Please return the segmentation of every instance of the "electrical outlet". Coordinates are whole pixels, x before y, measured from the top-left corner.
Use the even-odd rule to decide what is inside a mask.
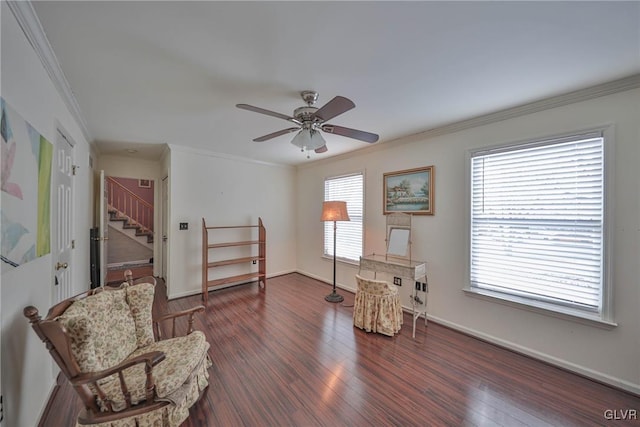
[[[415,288],[416,290],[420,290],[421,288],[421,283],[418,281],[416,281],[415,284]]]
[[[399,277],[395,277],[395,275],[393,281],[394,285],[401,286],[402,284],[402,279]]]
[[[188,230],[188,223],[186,222],[183,222],[179,223],[179,230]]]
[[[424,292],[428,292],[428,284],[425,282],[426,283],[422,283],[422,291]]]

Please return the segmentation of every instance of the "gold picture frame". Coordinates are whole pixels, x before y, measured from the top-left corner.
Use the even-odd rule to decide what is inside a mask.
[[[383,173],[383,214],[395,213],[399,212],[416,215],[434,215],[434,180],[435,166],[422,167],[393,172]]]

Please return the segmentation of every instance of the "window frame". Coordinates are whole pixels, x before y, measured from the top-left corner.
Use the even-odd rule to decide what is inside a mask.
[[[613,303],[612,247],[613,231],[613,195],[615,140],[614,126],[610,124],[555,135],[510,142],[466,150],[465,163],[466,184],[465,193],[465,221],[467,228],[465,238],[465,282],[463,290],[467,295],[529,311],[604,328],[611,328],[617,326],[614,320]],[[510,148],[517,149],[527,145],[533,146],[554,141],[562,142],[564,140],[594,133],[600,133],[603,139],[603,193],[602,210],[603,214],[602,231],[602,255],[600,312],[591,312],[561,305],[473,287],[471,281],[472,201],[472,159],[477,153],[486,152],[509,151]]]
[[[365,186],[366,181],[365,170],[358,171],[337,175],[325,176],[323,180],[323,201],[328,201],[325,197],[327,181],[355,176],[361,176],[362,180],[362,200],[361,233],[360,237],[361,245],[361,251],[358,259],[354,259],[338,256],[337,255],[335,261],[353,265],[359,265],[359,258],[364,252],[365,243],[364,239],[365,235],[364,229],[365,217]],[[327,241],[327,229],[330,233],[329,239],[331,242],[331,250],[333,250],[333,221],[323,222],[322,245],[322,258],[333,260],[333,255],[329,254],[325,245]],[[354,218],[350,211],[349,214],[350,218]],[[337,223],[338,229],[340,226],[340,220]],[[347,203],[347,209],[349,212],[349,203]],[[337,238],[340,234],[339,230],[337,232]],[[331,200],[341,200],[339,199],[328,199]]]

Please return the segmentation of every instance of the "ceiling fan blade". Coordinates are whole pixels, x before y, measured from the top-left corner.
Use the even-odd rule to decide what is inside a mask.
[[[344,97],[340,96],[336,96],[321,108],[317,110],[313,116],[319,119],[323,122],[327,121],[355,107],[355,104],[350,100]]]
[[[325,132],[343,136],[360,140],[365,142],[372,143],[377,142],[380,137],[376,134],[350,128],[334,125],[324,125],[320,128]]]
[[[315,153],[319,153],[317,154],[323,153],[328,151],[328,149],[326,145],[324,145],[320,147],[315,149]]]
[[[289,133],[296,131],[297,131],[301,128],[296,127],[294,128],[289,128],[278,131],[253,139],[253,141],[257,142],[261,142]]]
[[[246,104],[236,104],[236,107],[242,109],[271,116],[282,119],[299,124],[302,123],[293,117],[287,115],[257,107]]]

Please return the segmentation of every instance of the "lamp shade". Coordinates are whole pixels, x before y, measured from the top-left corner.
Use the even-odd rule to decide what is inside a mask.
[[[349,221],[350,219],[347,210],[347,206],[345,201],[323,201],[323,207],[321,221]]]

